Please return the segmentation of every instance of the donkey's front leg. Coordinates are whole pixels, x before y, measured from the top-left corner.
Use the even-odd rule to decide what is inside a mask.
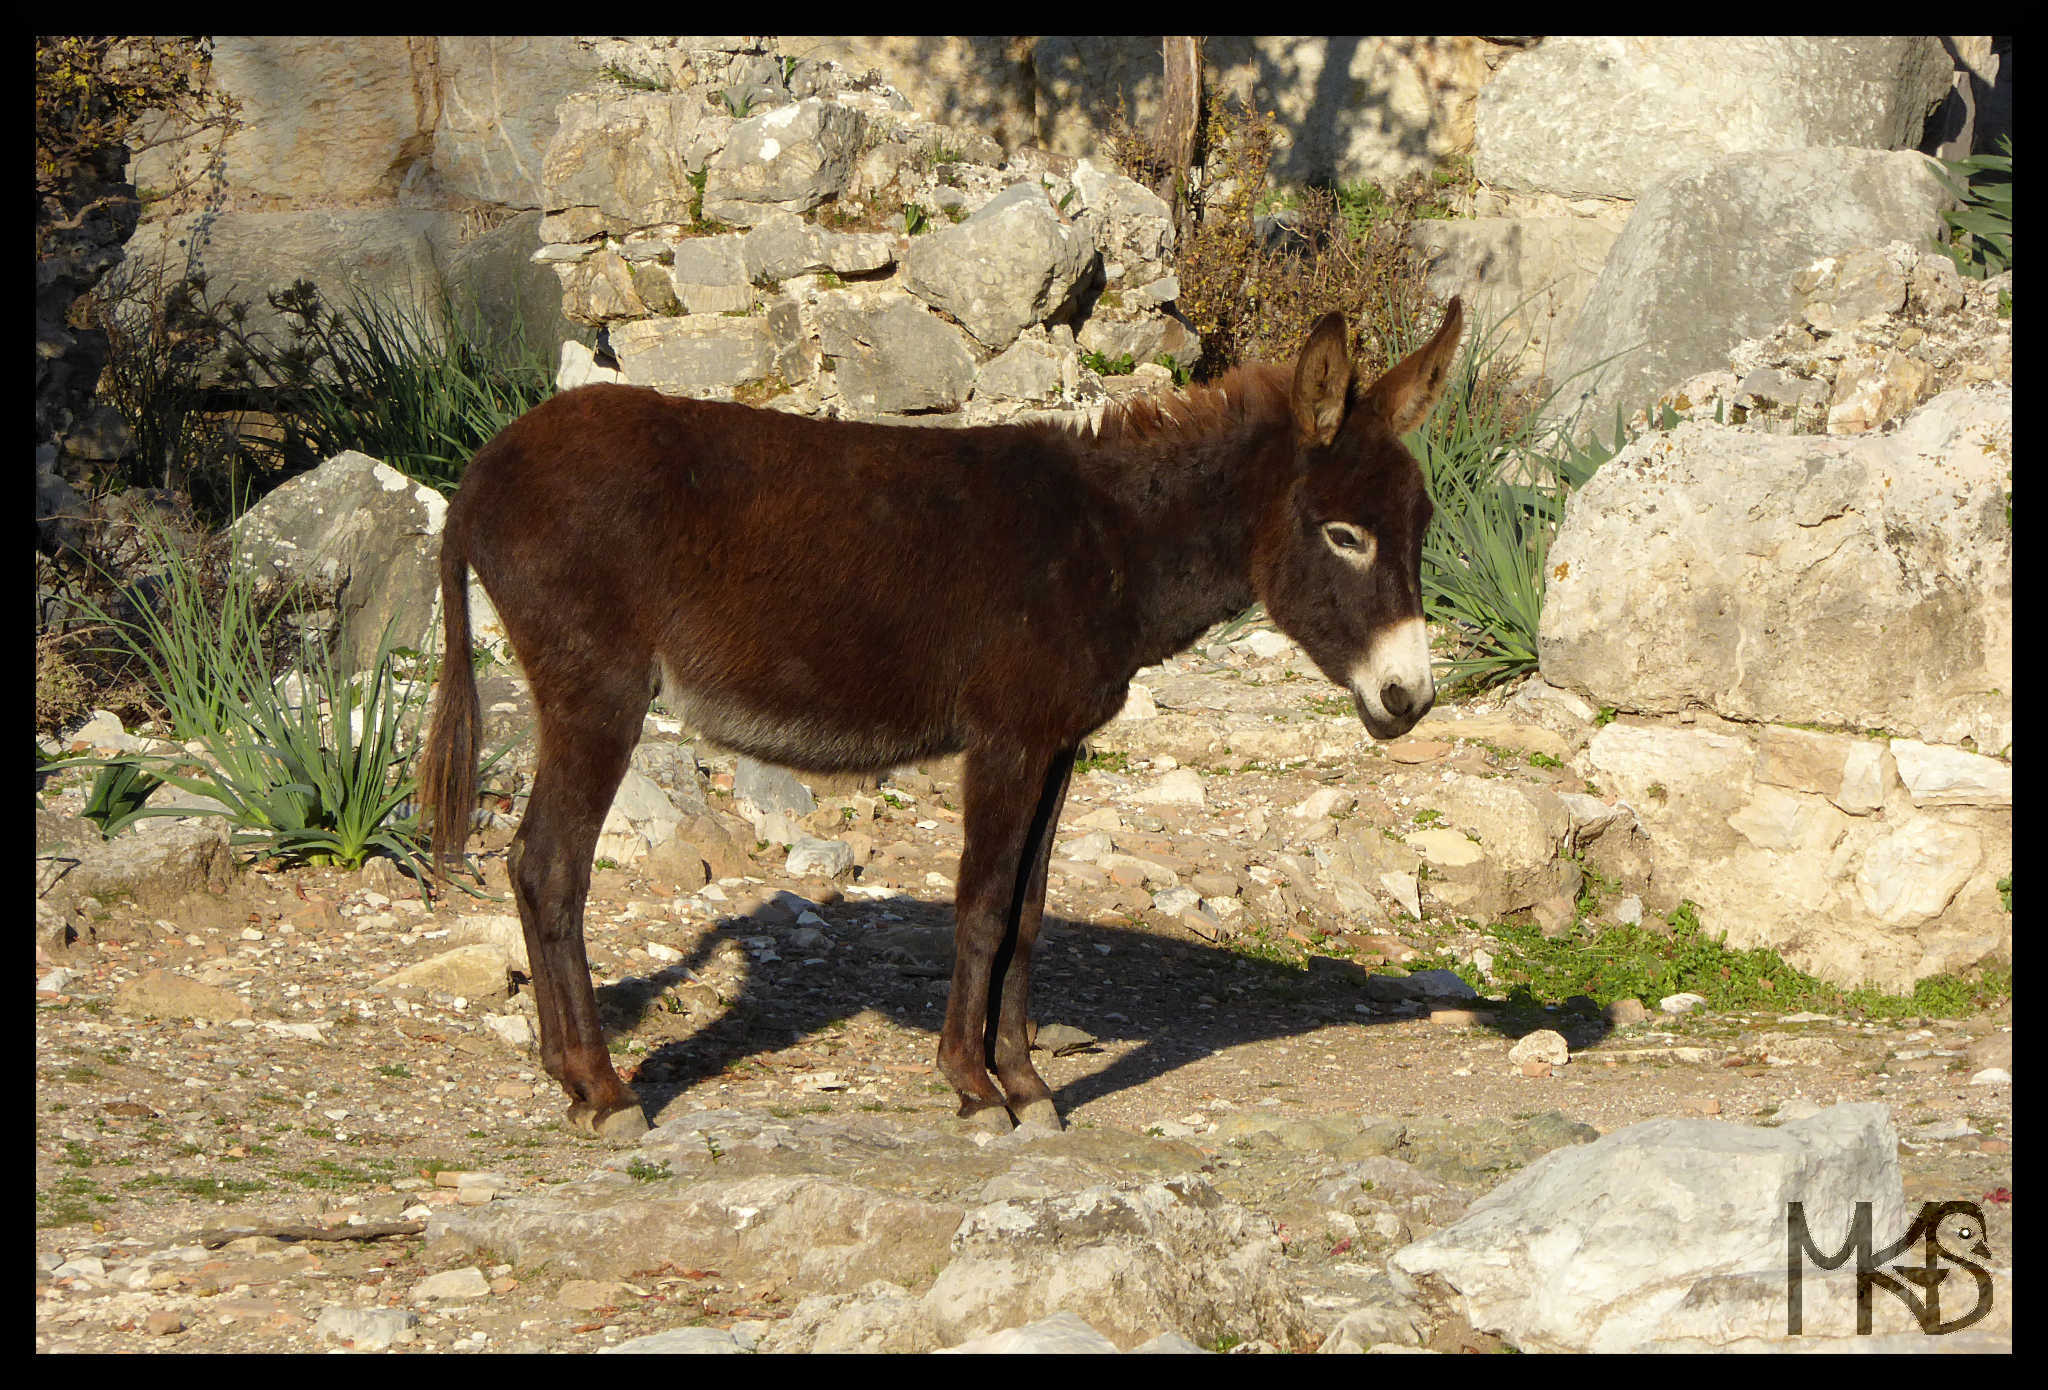
[[[964,769],[965,837],[956,892],[955,964],[937,1058],[939,1069],[960,1096],[959,1115],[991,1128],[1009,1129],[1012,1121],[1004,1097],[987,1070],[996,1008],[1003,994],[999,963],[1011,954],[1019,883],[1028,878],[1033,822],[1041,800],[1043,760],[1013,748],[983,746],[969,748]]]
[[[1029,1059],[1029,998],[1032,954],[1041,925],[1050,853],[1073,766],[1074,748],[1065,748],[1055,755],[1045,774],[1021,864],[1005,947],[997,956],[995,995],[990,1001],[993,1034],[992,1065],[1017,1123],[1057,1129],[1064,1127],[1048,1087]]]

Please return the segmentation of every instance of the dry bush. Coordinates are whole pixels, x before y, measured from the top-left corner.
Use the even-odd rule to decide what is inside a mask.
[[[1423,191],[1417,186],[1380,199],[1368,217],[1332,189],[1311,187],[1295,193],[1285,229],[1262,236],[1256,218],[1273,196],[1269,173],[1277,132],[1269,114],[1210,92],[1204,98],[1201,175],[1192,201],[1193,220],[1178,249],[1179,307],[1204,342],[1199,374],[1207,380],[1241,363],[1291,361],[1319,316],[1342,311],[1351,330],[1353,354],[1374,367],[1389,364],[1414,342],[1430,301],[1421,264],[1406,244],[1405,231]],[[1107,144],[1123,172],[1141,182],[1155,182],[1165,168],[1148,138],[1130,128],[1120,115],[1110,125]]]

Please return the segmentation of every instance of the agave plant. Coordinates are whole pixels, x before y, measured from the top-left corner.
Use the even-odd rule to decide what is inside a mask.
[[[162,577],[156,604],[141,584],[124,586],[122,595],[139,616],[118,619],[96,604],[83,605],[144,668],[183,753],[72,763],[67,766],[136,767],[199,800],[175,807],[122,806],[121,825],[148,815],[222,815],[236,823],[230,841],[291,862],[358,867],[370,853],[387,853],[418,874],[424,870],[416,818],[406,813],[416,789],[409,765],[424,702],[424,685],[399,681],[389,626],[365,672],[342,672],[317,636],[304,636],[281,679],[264,637],[282,615],[283,600],[260,602],[251,569],[231,555],[220,593],[208,594],[195,563],[176,553],[160,533],[150,532],[144,543]]]
[[[1542,399],[1513,409],[1498,385],[1495,364],[1505,348],[1505,325],[1517,310],[1512,309],[1490,324],[1480,324],[1461,355],[1444,406],[1407,441],[1427,477],[1437,512],[1424,541],[1423,578],[1425,613],[1455,630],[1465,654],[1442,663],[1451,683],[1491,684],[1535,668],[1548,548],[1562,521],[1567,496],[1616,450],[1597,442],[1573,445],[1574,423],[1547,414],[1565,382]],[[1617,416],[1617,445],[1623,437]]]
[[[1951,230],[1951,242],[1941,247],[1963,274],[1976,278],[1988,278],[2010,268],[2012,252],[2012,137],[2004,136],[1998,141],[2002,153],[1980,155],[1958,161],[1945,161],[1945,181],[1964,205],[1943,214]]]

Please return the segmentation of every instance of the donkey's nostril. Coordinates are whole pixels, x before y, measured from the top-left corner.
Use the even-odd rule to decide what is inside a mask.
[[[1380,694],[1382,707],[1391,716],[1399,717],[1408,714],[1414,705],[1414,697],[1408,689],[1396,682],[1389,682],[1382,687]]]

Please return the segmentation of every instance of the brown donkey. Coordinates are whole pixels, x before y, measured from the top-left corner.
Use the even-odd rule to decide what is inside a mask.
[[[657,691],[709,739],[759,759],[809,771],[878,771],[936,755],[964,752],[965,840],[956,893],[955,961],[937,1060],[966,1117],[1059,1125],[1051,1093],[1027,1055],[1030,960],[1041,920],[1048,859],[1077,744],[1121,709],[1130,677],[1256,600],[1352,698],[1365,727],[1381,739],[1405,733],[1433,704],[1434,688],[1422,616],[1419,558],[1432,509],[1423,474],[1398,437],[1424,419],[1441,391],[1460,338],[1461,304],[1454,298],[1435,337],[1369,386],[1355,381],[1341,315],[1319,321],[1294,367],[1243,367],[1212,387],[1112,406],[1094,431],[1047,423],[951,429],[827,421],[607,384],[566,391],[513,422],[477,455],[447,513],[441,564],[446,656],[421,775],[437,866],[459,861],[475,809],[478,703],[471,661],[465,571],[475,569],[523,664],[538,711],[537,764],[529,808],[509,851],[509,872],[531,959],[544,1067],[565,1086],[579,1128],[623,1138],[647,1127],[637,1099],[612,1069],[597,1013],[581,932],[596,839]]]

